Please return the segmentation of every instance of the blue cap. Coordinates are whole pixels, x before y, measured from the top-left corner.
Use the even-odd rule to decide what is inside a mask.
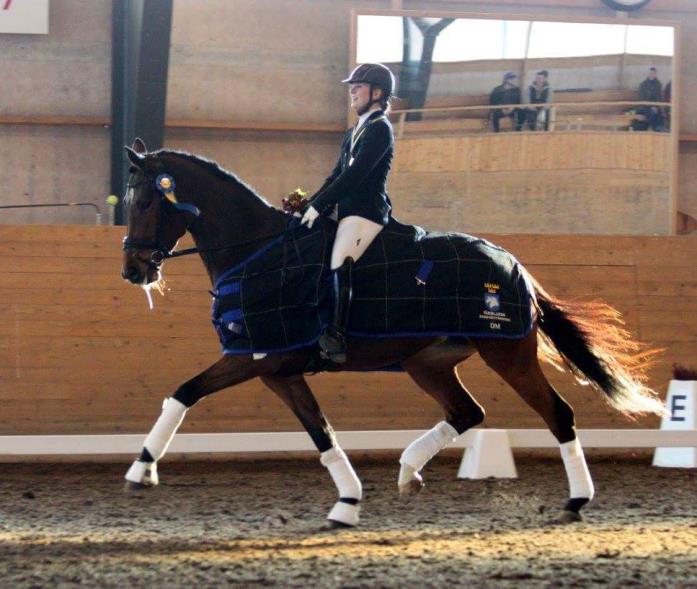
[[[504,73],[503,80],[504,82],[517,77],[517,74],[511,71]]]

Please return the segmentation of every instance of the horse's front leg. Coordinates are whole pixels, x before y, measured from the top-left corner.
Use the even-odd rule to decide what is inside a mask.
[[[337,488],[339,499],[326,517],[333,525],[351,527],[358,524],[360,504],[362,496],[362,485],[346,455],[337,442],[332,428],[321,411],[314,395],[302,375],[296,375],[287,377],[263,376],[262,381],[284,401],[298,418],[312,439],[320,453],[320,461],[328,470]]]
[[[205,396],[227,387],[235,385],[260,375],[266,371],[272,371],[273,367],[267,366],[274,361],[271,356],[257,362],[250,356],[225,355],[208,368],[179,387],[172,397],[167,398],[163,403],[161,414],[146,438],[140,455],[125,474],[127,490],[141,489],[158,485],[157,463],[164,455],[174,435],[181,424],[189,408]]]

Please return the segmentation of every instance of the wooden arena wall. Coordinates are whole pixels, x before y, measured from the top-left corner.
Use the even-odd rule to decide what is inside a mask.
[[[587,131],[549,134],[490,134],[478,136],[406,136],[398,141],[389,187],[399,219],[441,230],[457,229],[474,233],[484,231],[500,233],[523,231],[531,233],[581,233],[650,235],[671,233],[670,180],[672,169],[672,140],[664,133],[620,133]]]
[[[207,280],[197,257],[167,261],[168,290],[163,298],[154,294],[155,310],[148,310],[144,292],[120,279],[120,244],[125,229],[117,227],[0,225],[0,434],[74,434],[146,432],[159,412],[161,401],[186,380],[218,358],[219,347],[209,319],[210,299]],[[624,312],[629,329],[642,341],[666,349],[651,374],[651,384],[664,395],[673,361],[695,366],[697,357],[697,238],[530,235],[489,235],[485,236],[513,252],[551,293],[563,297],[602,298]],[[442,417],[438,407],[402,373],[349,373],[313,376],[309,379],[326,414],[336,429],[376,429],[427,428]],[[288,409],[256,380],[206,398],[189,413],[183,432],[289,431],[302,429]],[[494,374],[474,357],[460,367],[461,379],[488,411],[486,426],[543,427],[540,419]],[[545,370],[576,410],[579,427],[607,427],[656,426],[655,418],[631,422],[609,409],[598,396],[550,367]]]

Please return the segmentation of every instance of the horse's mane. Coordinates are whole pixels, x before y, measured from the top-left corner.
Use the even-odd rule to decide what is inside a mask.
[[[175,150],[166,150],[162,149],[148,154],[160,157],[172,156],[184,159],[193,163],[201,167],[223,181],[233,183],[247,192],[252,196],[259,200],[271,208],[277,208],[266,199],[258,193],[249,185],[243,181],[235,174],[223,168],[215,161],[183,151]]]

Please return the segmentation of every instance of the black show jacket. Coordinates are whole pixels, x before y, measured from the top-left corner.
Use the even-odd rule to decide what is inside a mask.
[[[321,214],[329,214],[334,206],[338,204],[338,220],[355,215],[382,225],[388,224],[391,203],[386,191],[386,183],[394,151],[394,140],[392,127],[384,112],[378,110],[371,114],[358,131],[356,142],[351,153],[352,128],[348,130],[344,137],[339,158],[334,169],[320,190],[310,199],[309,204]]]

